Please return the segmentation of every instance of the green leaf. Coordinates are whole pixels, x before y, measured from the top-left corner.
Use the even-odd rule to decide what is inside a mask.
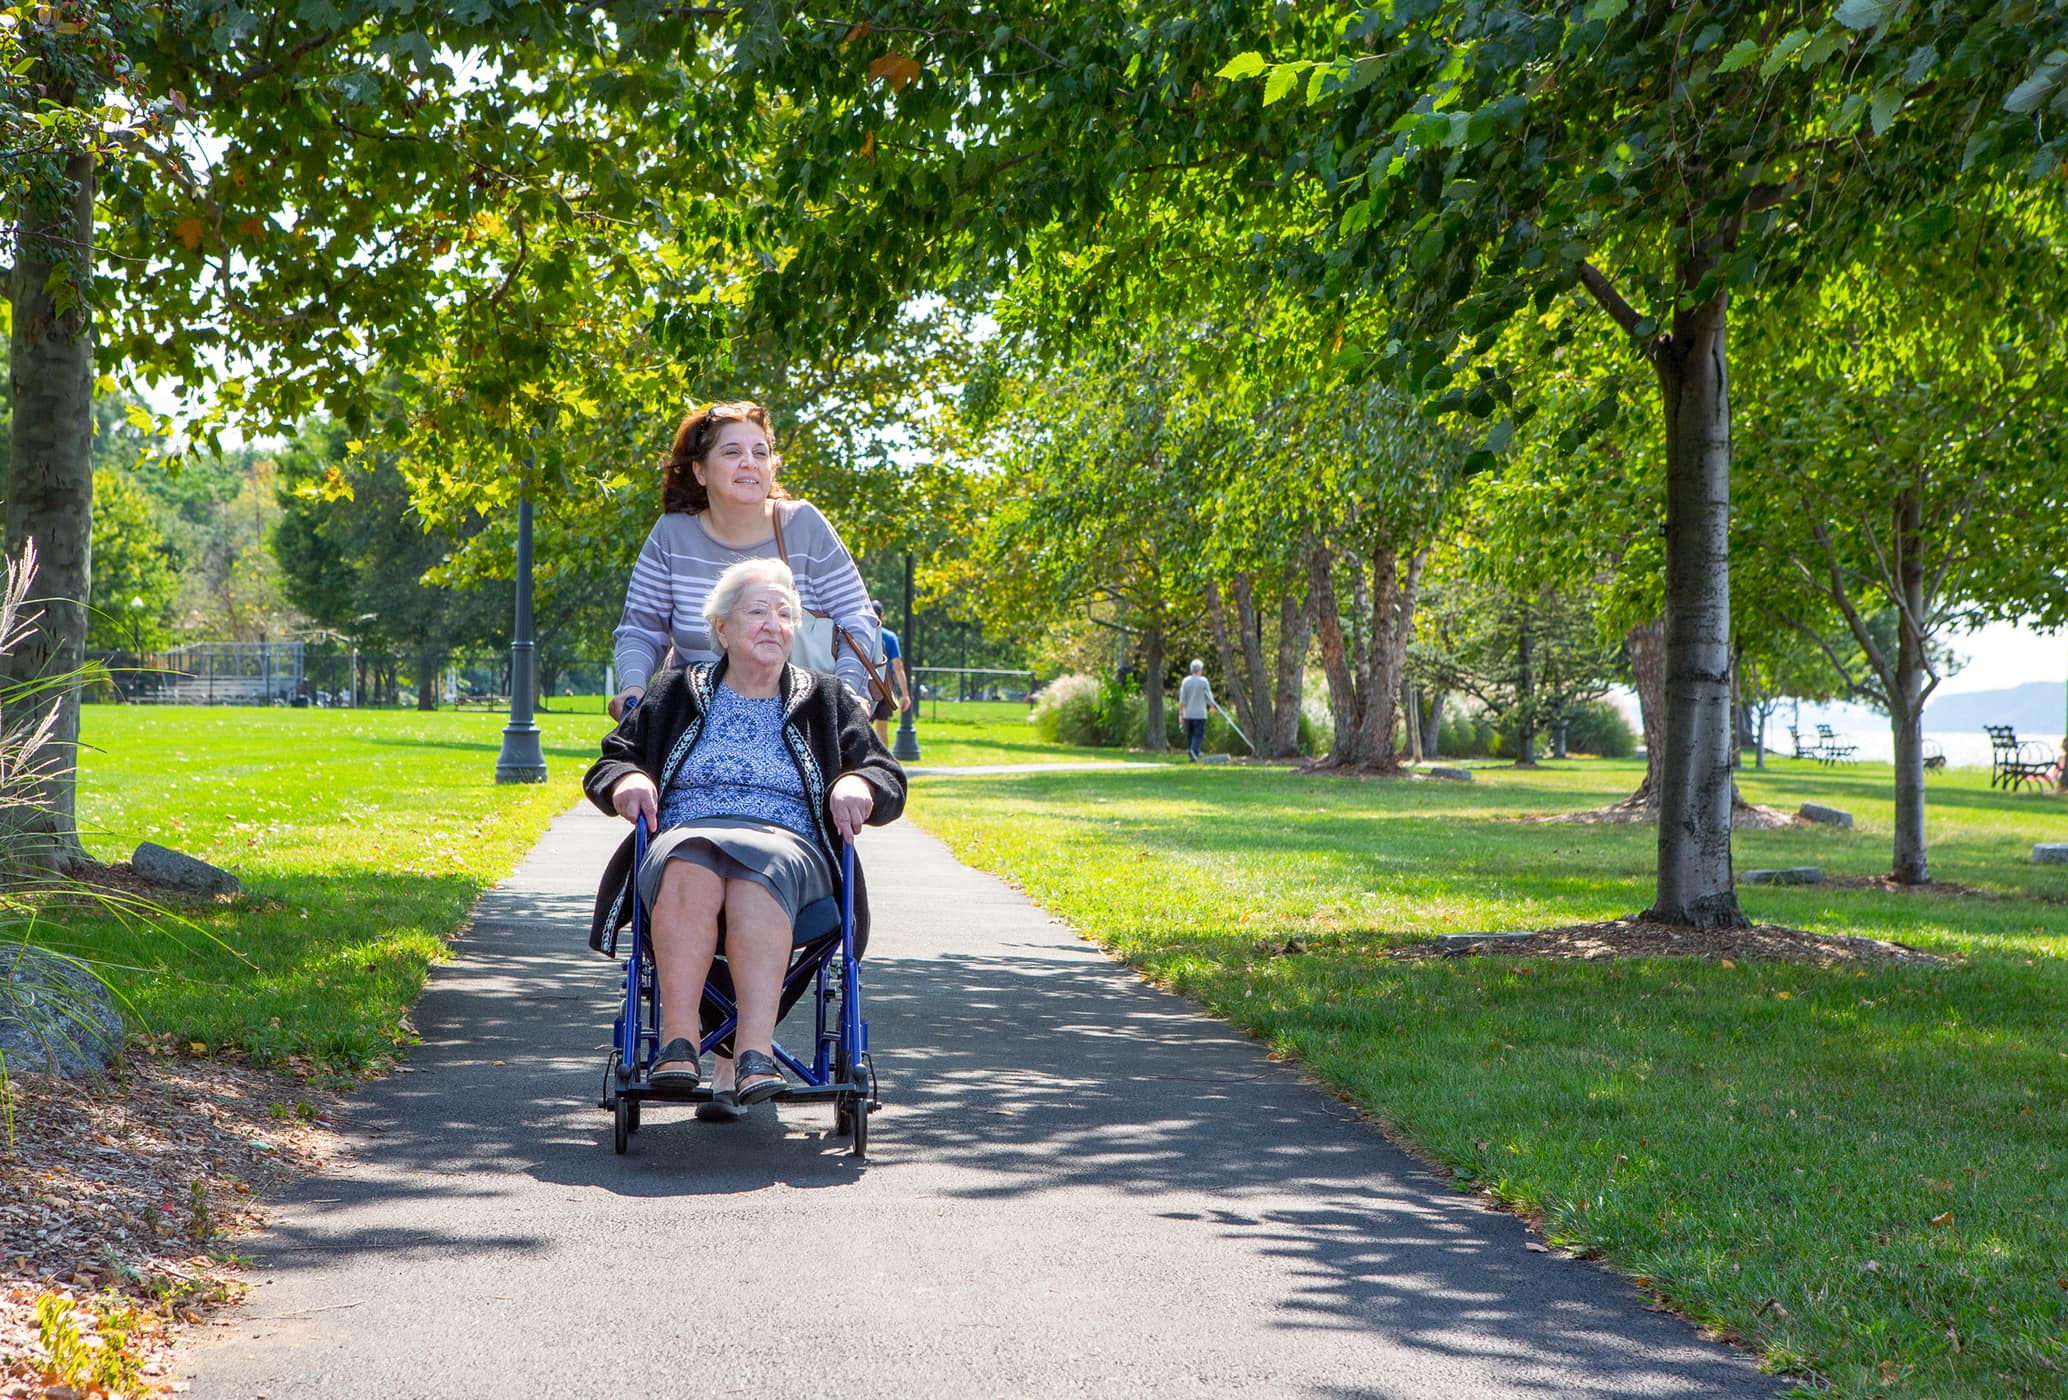
[[[1215,75],[1220,80],[1240,80],[1254,77],[1263,73],[1268,65],[1257,51],[1244,51],[1227,62]]]
[[[2057,49],[2049,53],[2030,77],[2013,89],[2003,101],[2004,109],[2016,114],[2029,114],[2045,104],[2050,95],[2061,83],[2068,67],[2068,51]]]
[[[1445,247],[1445,239],[1443,231],[1440,227],[1433,227],[1426,231],[1418,242],[1414,255],[1415,264],[1419,268],[1427,268],[1441,258]]]
[[[1716,72],[1722,74],[1734,72],[1746,67],[1758,56],[1759,47],[1755,40],[1745,39],[1735,44],[1726,53],[1717,66]]]
[[[1879,136],[1883,135],[1904,103],[1904,93],[1893,89],[1884,89],[1874,94],[1870,102],[1869,123],[1874,135]]]
[[[1312,107],[1320,100],[1325,79],[1331,70],[1327,64],[1316,64],[1308,80],[1305,95],[1305,104]]]
[[[1926,43],[1912,51],[1906,63],[1903,82],[1913,87],[1924,82],[1936,64],[1938,56],[1935,46]]]
[[[1854,30],[1864,30],[1878,26],[1886,20],[1890,11],[1890,0],[1844,0],[1833,16],[1839,24]]]
[[[1262,101],[1264,106],[1270,106],[1287,96],[1296,84],[1305,64],[1300,62],[1290,62],[1273,67],[1266,82]]]
[[[1789,32],[1777,43],[1761,65],[1759,72],[1762,79],[1769,79],[1788,63],[1791,58],[1809,42],[1811,35],[1808,30],[1799,28]]]
[[[1629,0],[1592,0],[1584,13],[1584,21],[1589,22],[1605,22],[1613,20],[1625,12],[1629,6]]]
[[[1370,224],[1372,213],[1370,202],[1366,200],[1360,200],[1345,210],[1340,223],[1340,235],[1347,238],[1365,229]]]

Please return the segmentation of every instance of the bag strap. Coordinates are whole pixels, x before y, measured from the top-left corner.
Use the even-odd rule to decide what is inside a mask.
[[[785,543],[782,521],[782,501],[771,501],[771,520],[773,527],[774,539],[779,559],[788,567],[790,566]]]
[[[854,653],[872,684],[882,688],[887,696],[891,689],[885,671],[880,671],[851,631],[836,625],[833,651],[836,659],[842,642]]]

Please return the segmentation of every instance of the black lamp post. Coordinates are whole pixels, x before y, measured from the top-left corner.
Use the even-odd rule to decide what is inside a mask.
[[[900,762],[918,761],[921,755],[914,727],[917,697],[912,679],[914,663],[908,654],[916,635],[913,623],[914,609],[913,560],[909,551],[905,558],[905,587],[904,612],[906,651],[907,696],[912,703],[901,709],[900,720],[893,747],[893,756]]]
[[[535,686],[535,649],[533,635],[532,507],[528,494],[520,496],[509,720],[503,732],[495,776],[497,783],[544,782],[547,776],[540,741],[540,732],[534,721]]]

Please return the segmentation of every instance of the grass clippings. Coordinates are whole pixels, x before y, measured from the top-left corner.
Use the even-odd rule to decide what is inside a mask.
[[[70,1080],[16,1074],[4,1083],[13,1130],[0,1155],[0,1395],[89,1394],[96,1385],[113,1394],[146,1394],[165,1385],[167,1353],[177,1333],[242,1295],[236,1242],[265,1227],[263,1199],[284,1181],[324,1165],[338,1146],[331,1125],[333,1100],[293,1075],[178,1051],[160,1042],[130,1052],[117,1078]]]

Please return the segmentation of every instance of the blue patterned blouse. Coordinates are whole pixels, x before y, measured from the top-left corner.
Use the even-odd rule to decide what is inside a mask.
[[[708,817],[745,817],[785,827],[810,841],[815,839],[813,818],[805,799],[803,782],[782,735],[782,697],[748,698],[720,683],[700,735],[663,794],[660,817],[663,830]]]

